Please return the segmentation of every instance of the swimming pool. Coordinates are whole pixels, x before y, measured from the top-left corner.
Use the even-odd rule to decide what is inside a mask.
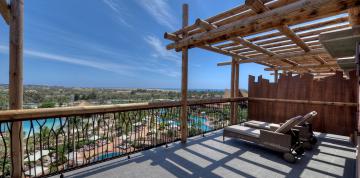
[[[122,153],[118,152],[107,152],[109,153],[105,153],[98,156],[93,159],[94,162],[99,161],[106,159],[108,159],[114,157],[120,156]]]
[[[200,116],[202,117],[196,116],[190,116],[189,119],[188,126],[191,127],[200,128],[202,131],[207,132],[212,130],[213,128],[207,124],[208,120],[206,117]],[[180,121],[176,121],[163,119],[159,117],[157,120],[158,123],[168,123],[171,127],[172,125],[179,126],[180,126]]]
[[[190,122],[189,124],[190,126],[199,127],[200,124],[200,129],[203,131],[208,132],[206,131],[210,131],[212,130],[212,126],[211,128],[207,123],[208,119],[205,117],[192,116],[191,118],[190,116]]]

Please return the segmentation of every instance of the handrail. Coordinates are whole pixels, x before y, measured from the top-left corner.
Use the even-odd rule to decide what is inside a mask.
[[[0,111],[0,122],[7,121],[18,121],[30,119],[41,118],[62,117],[78,115],[95,114],[114,112],[132,111],[136,110],[153,109],[171,107],[176,107],[181,106],[181,101],[170,101],[166,102],[150,102],[142,103],[120,104],[110,105],[88,106],[62,107],[60,108],[48,108],[34,109],[10,110]],[[188,101],[188,105],[191,106],[191,105],[204,104],[231,102],[247,100],[246,96],[239,98],[229,98],[213,99],[191,100]]]
[[[324,101],[306,100],[300,100],[286,99],[282,99],[266,98],[248,97],[248,100],[251,101],[259,101],[276,102],[294,103],[299,104],[309,104],[322,105],[339,106],[357,107],[358,105],[357,103],[347,102],[340,102]]]
[[[19,121],[29,119],[39,118],[60,117],[72,116],[77,115],[96,114],[113,112],[132,111],[136,110],[153,109],[171,107],[176,107],[181,106],[181,101],[169,101],[167,102],[150,102],[142,103],[120,104],[110,105],[88,106],[65,107],[59,108],[45,108],[37,109],[15,110],[10,110],[0,111],[0,121]],[[269,98],[242,97],[241,97],[236,98],[227,98],[211,99],[191,100],[187,101],[189,106],[203,104],[213,104],[231,102],[243,101],[247,100],[252,101],[257,101],[282,102],[304,104],[319,104],[323,105],[344,106],[354,107],[359,105],[357,103],[343,102],[320,101],[302,100],[277,99]]]

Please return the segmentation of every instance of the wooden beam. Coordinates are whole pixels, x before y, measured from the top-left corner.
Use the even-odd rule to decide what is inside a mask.
[[[344,102],[335,102],[321,101],[303,100],[299,100],[283,99],[265,98],[248,97],[248,100],[251,101],[258,101],[275,102],[279,102],[292,103],[303,104],[320,105],[338,106],[355,107],[359,106],[358,105],[358,103]]]
[[[268,49],[277,48],[283,46],[288,46],[293,44],[293,42],[288,40],[283,40],[285,41],[281,41],[276,43],[268,43],[261,45],[264,49],[266,47]],[[233,50],[229,50],[231,51],[236,53],[240,53],[247,52],[251,51],[251,49],[245,48],[240,48]],[[317,36],[313,36],[308,38],[303,39],[304,42],[308,42],[311,43],[313,41],[319,40],[319,37]],[[228,50],[230,49],[226,49]]]
[[[230,91],[230,98],[232,99],[236,96],[234,95],[235,93],[235,81],[236,65],[236,59],[234,58],[232,59],[231,70],[231,77],[230,86],[231,84]],[[230,119],[231,125],[232,125],[236,124],[235,119],[236,121],[235,116],[235,105],[232,101],[230,111]]]
[[[232,41],[233,41],[247,47],[262,53],[266,54],[270,56],[276,56],[276,54],[260,46],[256,45],[252,43],[247,40],[240,37],[237,37],[232,39]],[[201,28],[207,31],[209,31],[217,28],[218,27],[200,19],[197,19],[195,23],[197,25]],[[287,63],[294,65],[294,62],[283,59],[280,59]]]
[[[322,56],[316,55],[312,57],[321,64],[327,64],[328,62],[321,57]],[[335,72],[336,70],[333,68],[329,68],[332,69],[330,70]]]
[[[183,46],[182,51],[182,69],[181,98],[182,105],[181,112],[181,140],[182,144],[187,142],[188,133],[187,114],[187,100],[188,80],[188,48]],[[182,11],[183,11],[182,26],[184,27],[188,26],[188,22],[189,14],[188,16],[189,11],[188,4],[183,4]],[[186,36],[186,34],[183,35]]]
[[[245,17],[248,15],[252,15],[251,11],[249,11],[247,6],[243,5],[241,5],[229,10],[228,10],[216,15],[206,19],[207,22],[214,23],[219,22],[219,24],[225,23],[230,20],[231,21],[240,20],[240,19]],[[184,33],[185,32],[189,32],[190,36],[193,33],[197,33],[201,32],[194,23],[193,25],[187,26],[173,33],[174,34],[179,35]],[[286,4],[290,3],[295,0],[278,0],[278,2],[273,3],[269,4],[270,8],[276,8],[285,4]],[[262,0],[263,3],[267,3],[273,0]]]
[[[288,25],[282,25],[276,28],[280,31],[280,32],[286,36],[292,41],[300,47],[306,52],[310,51],[310,49],[305,42],[301,40],[301,38],[297,35],[296,35],[294,31],[289,28]],[[245,3],[245,4],[258,14],[266,11],[270,11],[270,9],[263,4],[260,0],[246,0]]]
[[[11,0],[11,8],[10,29],[10,57],[9,84],[9,103],[10,109],[22,109],[23,103],[23,18],[24,14],[23,7],[24,3],[23,0]],[[11,177],[23,177],[22,171],[23,165],[23,140],[22,121],[12,122],[11,127],[12,131],[11,138],[11,146],[12,170]]]
[[[277,57],[263,57],[253,58],[249,58],[245,60],[238,60],[237,62],[240,64],[244,63],[263,62],[270,62],[275,60],[279,60],[279,58],[289,58],[306,57],[319,55],[328,54],[325,49],[318,49],[316,50],[312,50],[309,52],[305,52],[303,51],[290,53],[278,54]],[[221,62],[223,63],[218,63],[218,66],[231,65],[231,62]]]
[[[0,0],[0,13],[2,16],[5,22],[9,25],[10,19],[11,18],[10,15],[10,6],[8,4],[6,0]]]
[[[318,36],[320,33],[337,30],[344,29],[349,27],[349,24],[344,24],[342,25],[325,28],[322,28],[317,30],[313,30],[308,32],[302,33],[298,35],[301,38],[307,38],[303,40],[307,40],[309,36],[317,36],[317,38],[319,38]],[[258,45],[264,46],[270,45],[274,43],[277,43],[286,41],[289,39],[286,37],[281,37],[277,38],[274,38],[270,40],[266,40],[258,42],[255,43]],[[239,47],[236,49],[241,49],[243,50],[241,51],[236,52],[239,53],[243,51],[245,51],[248,49],[243,49],[244,47]],[[249,41],[254,41],[251,39],[249,39]],[[261,39],[266,39],[264,38],[258,38]],[[237,51],[233,51],[231,52],[235,52]],[[268,35],[271,36],[273,35]],[[273,37],[268,37],[271,38]],[[267,34],[266,36],[268,36]]]
[[[164,34],[164,38],[167,39],[174,41],[177,41],[181,39],[176,35],[171,33],[169,33],[165,32]]]
[[[235,53],[220,49],[220,48],[208,45],[206,45],[199,47],[199,48],[210,51],[221,54],[237,58],[243,59],[247,59],[247,57],[240,55],[239,55]],[[178,41],[182,39],[178,36],[174,34],[170,33],[165,33],[164,36],[165,39],[168,39],[174,41]]]
[[[275,56],[276,54],[262,47],[252,43],[245,39],[237,37],[238,38],[233,38],[232,40],[241,44],[242,44],[242,45],[254,50],[265,54],[269,56]]]
[[[215,29],[210,31],[192,35],[183,39],[178,42],[168,45],[167,49],[181,48],[187,46],[200,46],[206,44],[211,44],[216,42],[223,41],[239,36],[244,36],[279,26],[285,24],[291,25],[301,23],[306,21],[313,20],[337,14],[353,7],[359,6],[358,0],[300,0],[291,4],[268,11],[258,15],[249,17],[245,19],[221,26]]]
[[[270,68],[265,68],[266,71],[285,70],[295,70],[311,68],[313,69],[318,68],[327,68],[334,67],[338,67],[340,66],[336,63],[328,63],[326,64],[321,65],[317,64],[310,64],[294,66],[286,66]]]
[[[318,23],[306,25],[299,27],[294,28],[292,29],[295,33],[309,30],[313,29],[322,28],[322,27],[334,25],[346,22],[348,21],[348,17],[340,17],[338,18],[326,20],[323,21]],[[247,39],[252,42],[275,37],[283,35],[279,32],[275,32],[274,33],[258,36],[254,36],[254,37]]]
[[[352,26],[355,26],[360,25],[360,8],[358,7],[354,7],[356,8],[350,8],[348,11],[349,17],[349,21]]]

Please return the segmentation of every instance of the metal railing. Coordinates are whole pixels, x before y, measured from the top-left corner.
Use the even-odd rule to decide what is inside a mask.
[[[12,133],[11,123],[15,121],[22,121],[23,129],[22,138],[24,154],[22,171],[25,177],[37,177],[53,175],[116,158],[130,155],[134,153],[173,142],[181,139],[180,124],[180,118],[181,102],[167,102],[165,103],[147,103],[120,105],[98,106],[63,108],[29,110],[7,111],[0,112],[0,177],[9,177],[11,173],[10,138]],[[235,99],[220,99],[188,101],[188,135],[193,136],[202,134],[223,128],[230,124],[230,103],[237,103],[238,113],[238,122],[246,120],[247,102],[243,97]]]

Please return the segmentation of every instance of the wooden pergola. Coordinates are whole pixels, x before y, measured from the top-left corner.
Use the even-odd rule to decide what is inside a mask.
[[[333,57],[324,47],[319,40],[319,35],[325,33],[340,30],[355,28],[360,24],[360,0],[246,0],[244,4],[204,20],[198,18],[193,25],[188,25],[188,5],[183,5],[183,28],[171,33],[165,33],[163,37],[174,42],[166,46],[168,50],[182,51],[182,98],[183,106],[181,118],[182,122],[182,141],[185,142],[187,137],[186,124],[187,117],[186,115],[188,66],[188,50],[195,47],[232,57],[232,61],[219,63],[218,66],[231,65],[231,97],[237,97],[239,94],[239,64],[246,63],[255,63],[267,66],[266,71],[274,71],[274,81],[277,82],[279,70],[295,74],[299,74],[310,73],[317,76],[326,76],[342,70],[338,63],[338,59]],[[232,106],[231,119],[231,124],[236,124],[236,115],[235,106]],[[356,65],[354,59],[352,64]]]

